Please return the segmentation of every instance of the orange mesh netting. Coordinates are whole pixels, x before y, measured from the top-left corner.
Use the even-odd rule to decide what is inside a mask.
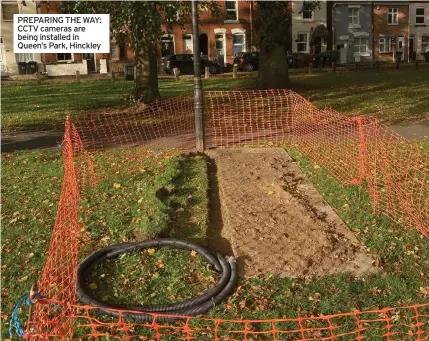
[[[90,114],[74,124],[67,119],[63,144],[64,170],[63,186],[56,220],[45,266],[38,286],[42,294],[51,298],[37,303],[28,331],[31,339],[55,339],[184,340],[306,340],[429,340],[429,303],[323,316],[261,320],[232,320],[185,317],[169,323],[160,322],[156,317],[149,323],[132,323],[123,319],[121,310],[117,319],[107,318],[97,313],[94,307],[78,305],[76,301],[76,278],[79,246],[78,237],[80,229],[78,217],[79,189],[86,185],[96,185],[96,174],[88,150],[119,146],[147,145],[191,148],[195,147],[193,100],[188,97],[172,99],[146,106],[141,112],[106,114]],[[318,109],[298,94],[283,90],[206,92],[205,133],[208,147],[287,144],[294,146],[313,162],[326,169],[328,173],[344,185],[366,184],[375,212],[385,214],[398,223],[429,237],[429,194],[428,160],[429,154],[371,118],[345,116],[331,109]]]

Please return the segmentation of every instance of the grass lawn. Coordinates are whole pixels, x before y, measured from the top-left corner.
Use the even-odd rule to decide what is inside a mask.
[[[85,80],[80,83],[70,82],[47,82],[39,86],[35,83],[2,83],[2,130],[63,130],[65,116],[74,114],[85,113],[97,110],[109,110],[126,107],[127,103],[125,99],[132,89],[133,82],[118,80],[114,82],[107,80]],[[189,78],[184,78],[178,83],[172,80],[160,79],[159,84],[162,98],[166,98],[193,93],[193,80]],[[216,78],[205,82],[205,90],[226,90],[234,88],[239,89],[249,86],[248,79],[225,80],[220,78]]]
[[[376,263],[380,269],[378,273],[363,277],[355,277],[345,274],[333,275],[314,280],[309,278],[285,279],[270,275],[242,280],[232,298],[209,313],[210,317],[235,318],[256,318],[310,316],[367,309],[429,301],[429,242],[414,231],[408,231],[384,218],[372,216],[369,199],[364,190],[357,187],[343,188],[327,176],[323,168],[317,167],[293,150],[292,155],[328,201],[376,258]],[[201,242],[205,239],[208,226],[207,215],[207,162],[202,156],[185,156],[174,150],[168,151],[137,149],[113,149],[106,152],[103,158],[96,158],[98,173],[103,175],[97,188],[86,188],[82,196],[80,211],[82,256],[98,247],[155,235],[180,237]],[[11,153],[2,159],[3,200],[2,249],[4,253],[2,279],[3,321],[7,321],[13,306],[39,276],[54,220],[61,182],[61,158],[58,152]],[[89,279],[96,295],[105,301],[133,303],[168,302],[192,297],[213,284],[213,275],[198,258],[187,252],[164,250],[151,250],[126,256],[99,266]],[[369,339],[376,340],[385,332],[380,331]]]
[[[311,74],[293,71],[290,76],[293,89],[309,99],[317,106],[322,107],[329,106],[346,114],[364,114],[374,116],[384,121],[399,121],[425,118],[429,117],[429,102],[427,94],[429,93],[428,68],[418,70],[410,69],[398,71],[392,70],[377,73],[373,70],[354,72],[339,72],[335,74],[327,72],[315,72]],[[39,86],[34,83],[2,83],[2,122],[4,130],[39,130],[62,129],[65,115],[98,110],[108,110],[126,106],[125,98],[132,86],[132,82],[103,80],[85,80],[80,83],[54,82],[46,82]],[[236,79],[216,77],[203,81],[205,90],[230,90],[251,89],[255,87],[255,76],[242,76]],[[179,83],[165,78],[159,81],[162,98],[193,93],[193,78],[187,77],[181,79]]]
[[[190,240],[200,243],[206,240],[208,209],[206,197],[207,189],[207,162],[200,156],[183,155],[178,151],[163,151],[134,148],[126,150],[111,150],[105,153],[103,158],[95,158],[96,166],[102,176],[97,188],[86,187],[81,197],[80,214],[81,259],[97,248],[126,241],[141,240],[145,237],[166,236],[185,237]],[[28,292],[31,285],[38,280],[44,263],[54,223],[62,182],[62,155],[57,151],[18,152],[2,157],[2,194],[3,198],[1,235],[2,239],[2,337],[7,338],[7,324],[14,306],[20,297]],[[137,282],[125,280],[120,291],[115,291],[118,283],[110,282],[102,277],[95,278],[92,287],[100,280],[108,285],[98,284],[110,293],[110,299],[115,300],[115,293],[119,292],[118,300],[131,296],[138,300],[152,295],[155,287],[167,287],[173,282],[182,284],[169,291],[163,291],[166,295],[181,298],[194,293],[185,290],[188,284],[199,290],[205,289],[214,279],[198,257],[190,258],[187,252],[162,250],[147,255],[147,267],[135,267],[142,261],[132,255],[120,259],[124,264],[119,274],[116,270],[114,280],[133,274],[138,278]],[[165,256],[169,261],[163,270],[161,261]],[[115,269],[107,264],[106,275]],[[190,272],[182,272],[185,266],[189,266]],[[122,290],[132,286],[135,290]],[[102,290],[96,292],[101,294],[105,296]],[[142,286],[133,286],[138,282]]]

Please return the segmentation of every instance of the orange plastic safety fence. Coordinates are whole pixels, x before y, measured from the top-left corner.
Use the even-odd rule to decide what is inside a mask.
[[[401,341],[410,340],[422,341],[429,339],[429,303],[376,310],[360,311],[322,316],[252,320],[248,319],[239,320],[229,319],[220,319],[147,313],[148,322],[139,322],[127,320],[127,314],[133,311],[111,310],[117,314],[117,318],[102,316],[95,307],[78,305],[65,308],[73,310],[74,314],[70,321],[74,326],[74,333],[68,335],[67,340],[107,340],[111,339],[120,340],[216,340],[246,341],[255,340],[270,340],[274,341],[287,340],[305,341],[322,340],[395,340]],[[31,334],[33,340],[60,339],[65,339],[64,334],[55,327],[60,321],[51,320],[42,333],[38,333],[35,327]],[[50,301],[56,304],[56,310],[61,310],[65,307],[61,303]],[[166,321],[166,317],[170,317],[174,321]],[[52,331],[46,332],[51,327]]]
[[[88,114],[74,125],[67,119],[63,143],[64,171],[63,186],[55,224],[45,266],[39,284],[42,294],[55,300],[36,304],[32,322],[29,326],[30,339],[105,339],[138,340],[332,340],[429,340],[429,304],[368,311],[360,311],[326,316],[265,320],[233,320],[184,317],[181,321],[162,323],[155,319],[150,323],[131,323],[122,317],[123,312],[114,320],[98,315],[93,307],[76,305],[76,278],[79,224],[78,220],[79,188],[88,185],[96,185],[97,179],[88,150],[119,146],[147,145],[191,148],[195,145],[193,100],[189,97],[168,100],[150,105],[137,112],[106,114]],[[230,91],[206,93],[205,129],[208,147],[291,144],[343,184],[361,184],[367,186],[375,212],[387,215],[400,224],[417,230],[429,238],[429,186],[428,153],[371,118],[345,116],[331,109],[318,109],[300,95],[283,89],[262,91]]]

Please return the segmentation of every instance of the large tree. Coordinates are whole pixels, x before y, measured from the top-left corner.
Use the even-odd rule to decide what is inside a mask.
[[[126,42],[130,43],[135,53],[135,72],[133,96],[136,101],[147,103],[155,101],[160,98],[158,86],[158,72],[156,50],[161,36],[171,30],[174,25],[183,25],[190,22],[191,14],[191,2],[187,1],[62,1],[58,9],[63,13],[87,13],[110,14],[110,23],[111,33],[117,42]],[[216,1],[200,1],[199,6],[199,12],[210,10],[215,17],[219,14],[219,8]]]
[[[288,74],[287,53],[287,48],[292,43],[288,34],[291,24],[292,13],[291,12],[291,7],[288,1],[257,1],[258,16],[255,22],[256,42],[260,50],[260,57],[258,79],[258,88],[265,89],[271,89],[286,88],[290,86]],[[304,1],[300,13],[306,10],[315,10],[320,8],[320,1]]]

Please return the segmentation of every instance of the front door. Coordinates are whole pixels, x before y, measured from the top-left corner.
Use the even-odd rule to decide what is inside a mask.
[[[226,59],[225,52],[225,38],[224,34],[216,34],[215,37],[216,43],[215,41],[216,47],[216,58],[218,62],[221,66],[224,66],[225,62],[225,57]]]
[[[348,46],[348,40],[342,40],[340,46],[340,63],[343,64],[347,64],[347,60]]]
[[[193,52],[193,42],[192,35],[190,34],[184,34],[183,37],[183,49],[185,54],[192,54]]]
[[[414,36],[410,36],[409,38],[409,42],[408,51],[409,61],[414,61],[416,60],[415,45],[414,40]]]
[[[96,72],[95,63],[95,57],[94,53],[84,53],[83,55],[83,59],[87,61],[87,65],[88,73],[95,72]]]
[[[398,51],[401,52],[402,52],[401,59],[401,61],[403,61],[405,56],[404,57],[405,51],[405,38],[403,37],[398,37]]]
[[[314,41],[314,48],[315,54],[319,54],[321,51],[321,39],[320,37],[316,37]]]

